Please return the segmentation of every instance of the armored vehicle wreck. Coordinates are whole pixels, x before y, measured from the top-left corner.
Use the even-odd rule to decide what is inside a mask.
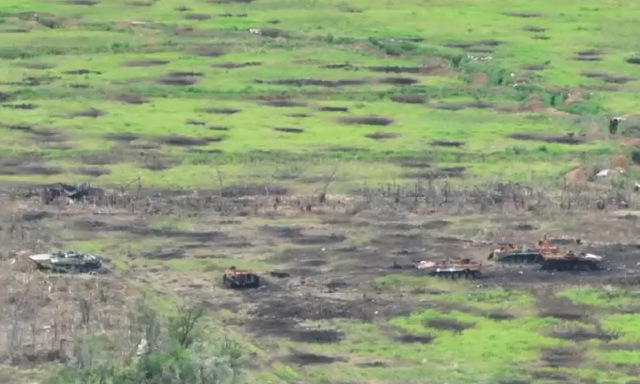
[[[71,251],[58,251],[47,254],[38,254],[30,256],[29,257],[36,265],[40,270],[45,270],[63,273],[80,273],[93,272],[99,270],[102,266],[102,259],[93,255]]]

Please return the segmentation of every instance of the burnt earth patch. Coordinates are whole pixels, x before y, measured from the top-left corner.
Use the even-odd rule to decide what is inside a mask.
[[[340,341],[344,339],[344,333],[334,330],[294,330],[287,333],[286,335],[288,339],[295,342],[312,343],[324,344],[335,343]]]
[[[126,5],[138,7],[149,7],[155,5],[155,2],[151,1],[131,1],[125,3]]]
[[[310,353],[293,353],[285,359],[290,363],[302,366],[309,365],[330,364],[336,362],[343,362],[347,360],[343,358],[331,356],[314,354]]]
[[[389,77],[379,80],[379,83],[383,84],[396,85],[410,85],[415,84],[419,82],[417,79],[405,77]]]
[[[441,330],[452,331],[456,333],[459,333],[467,329],[473,328],[475,324],[471,323],[461,322],[457,320],[448,318],[434,318],[425,320],[425,326],[432,328]]]
[[[155,140],[158,142],[165,145],[178,146],[197,146],[208,145],[213,140],[210,138],[198,138],[176,135],[171,135],[169,136],[165,136],[159,137]]]
[[[568,367],[574,367],[581,364],[582,360],[581,352],[578,348],[558,347],[544,349],[541,358],[542,361],[545,366],[553,368]]]
[[[293,113],[286,116],[288,116],[296,118],[308,118],[313,117],[313,115],[305,113]]]
[[[434,140],[430,142],[431,147],[432,146],[445,147],[453,147],[457,148],[461,147],[465,145],[465,142],[459,141],[438,140]]]
[[[216,63],[212,64],[212,67],[219,68],[231,69],[235,69],[249,67],[258,66],[262,65],[262,62],[222,62],[220,63]]]
[[[174,76],[170,74],[157,80],[158,83],[166,85],[177,86],[186,86],[193,85],[197,83],[199,79],[195,76]]]
[[[140,135],[132,133],[124,132],[122,133],[110,133],[103,136],[106,140],[121,142],[130,142],[136,140],[140,138]]]
[[[322,107],[321,107],[318,109],[322,111],[335,112],[346,112],[350,109],[346,107],[324,106]]]
[[[93,0],[67,0],[65,4],[74,5],[93,6],[99,4],[100,2],[101,1]]]
[[[22,104],[3,104],[2,106],[3,108],[12,109],[32,110],[38,108],[38,105],[34,104],[24,103]]]
[[[52,63],[36,62],[31,62],[33,63],[25,63],[21,66],[26,69],[43,70],[52,69],[56,68],[57,65]]]
[[[391,97],[391,100],[398,103],[417,104],[424,104],[427,100],[427,98],[421,95],[397,95],[399,96],[395,96]]]
[[[207,123],[204,121],[197,120],[193,119],[188,119],[186,120],[185,121],[185,125],[201,126],[205,126]]]
[[[97,177],[110,174],[112,172],[108,169],[102,168],[80,168],[76,170],[77,175],[78,174],[88,176]]]
[[[149,102],[149,100],[144,96],[140,94],[126,92],[128,93],[121,93],[117,94],[114,96],[115,100],[128,104],[139,105],[144,104]]]
[[[401,174],[401,177],[405,178],[416,179],[436,179],[455,178],[459,178],[464,176],[464,172],[466,171],[466,167],[447,167],[439,169],[421,172],[410,172]]]
[[[304,129],[300,128],[286,127],[275,127],[277,128],[272,128],[276,131],[288,133],[300,133],[304,132]]]
[[[309,105],[305,102],[292,100],[264,100],[259,103],[265,106],[278,107],[301,107]]]
[[[541,141],[549,143],[553,143],[570,144],[574,145],[583,143],[584,141],[582,138],[570,135],[549,135],[545,134],[523,133],[514,133],[506,135],[506,136],[513,139],[527,141]]]
[[[71,118],[80,117],[87,117],[96,118],[102,116],[106,114],[105,112],[99,109],[94,108],[90,108],[90,109],[75,112],[70,115]]]
[[[212,114],[217,114],[230,115],[235,114],[241,112],[241,110],[240,109],[226,108],[208,108],[201,110],[204,112]]]
[[[574,61],[584,61],[593,62],[602,61],[602,58],[598,56],[574,56],[570,58],[570,59]]]
[[[218,57],[222,56],[226,54],[226,52],[223,48],[217,47],[206,46],[202,46],[200,47],[195,48],[190,52],[193,54],[198,56],[209,57]]]
[[[365,125],[382,126],[386,126],[393,123],[393,119],[379,116],[350,116],[348,117],[344,117],[339,119],[339,123],[350,125]]]
[[[371,67],[366,67],[366,69],[373,72],[394,73],[400,74],[401,73],[419,73],[423,72],[429,68],[423,67],[397,66],[369,66]]]
[[[574,327],[569,329],[557,330],[549,333],[549,336],[565,340],[577,342],[581,342],[591,340],[597,340],[602,341],[607,343],[618,338],[618,335],[605,332],[601,330],[591,330],[586,328],[580,327]]]
[[[42,164],[32,164],[10,165],[6,165],[2,164],[0,167],[0,175],[38,175],[47,176],[58,175],[63,173],[62,169],[57,167],[49,166]]]
[[[369,138],[375,140],[380,140],[397,138],[401,136],[402,135],[395,133],[391,133],[377,132],[375,133],[365,134],[364,137]]]
[[[195,21],[202,20],[206,20],[211,19],[211,16],[207,14],[203,14],[194,13],[190,14],[187,14],[183,17],[187,20],[197,20]]]
[[[129,67],[142,67],[159,66],[167,64],[171,62],[168,60],[148,59],[146,60],[135,60],[123,62],[119,65]]]
[[[624,84],[636,80],[636,78],[625,76],[621,76],[613,74],[603,72],[593,71],[584,71],[580,74],[584,77],[591,78],[597,78],[607,83]]]
[[[526,26],[521,29],[529,32],[540,33],[547,31],[547,29],[545,28],[534,26]]]
[[[260,84],[271,84],[275,85],[296,86],[300,87],[303,86],[312,86],[335,87],[346,86],[359,85],[363,85],[368,83],[370,81],[363,79],[355,79],[335,80],[303,79],[281,79],[277,80],[254,80],[255,83]]]
[[[633,57],[625,59],[626,62],[630,64],[636,65],[640,65],[640,57]]]
[[[429,344],[435,340],[435,336],[431,335],[421,335],[406,334],[395,337],[395,341],[396,340],[403,343],[414,343]]]
[[[227,126],[211,126],[207,128],[210,130],[217,131],[228,131],[230,128]]]
[[[536,18],[545,16],[541,13],[533,12],[504,12],[501,14],[512,17],[527,18]]]

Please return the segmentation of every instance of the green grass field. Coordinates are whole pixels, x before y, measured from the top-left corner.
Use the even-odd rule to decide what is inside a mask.
[[[531,4],[523,1],[493,1],[480,7],[472,2],[355,2],[203,1],[188,5],[175,1],[126,2],[113,0],[89,5],[32,1],[3,3],[0,50],[2,59],[4,153],[25,161],[19,170],[1,172],[7,180],[35,180],[59,178],[91,179],[98,183],[122,183],[141,173],[146,186],[210,186],[223,173],[225,183],[279,183],[304,190],[312,178],[330,174],[338,162],[336,190],[348,190],[365,183],[407,182],[427,177],[441,168],[464,167],[463,177],[477,181],[492,176],[518,181],[554,179],[587,160],[602,163],[619,149],[615,142],[593,140],[605,137],[606,121],[601,115],[629,113],[638,101],[633,78],[638,68],[626,61],[637,53],[632,19],[640,7],[627,6],[621,19],[619,9],[581,2]],[[517,132],[562,136],[570,132],[592,134],[576,144],[523,141],[505,136]],[[378,116],[380,121],[347,124],[345,117]],[[430,162],[431,170],[406,167],[412,158]],[[530,97],[536,98],[535,108],[517,109]],[[460,142],[458,147],[434,145],[434,141]],[[262,30],[262,36],[249,33],[250,27]],[[341,107],[349,110],[326,111],[322,107]],[[570,113],[552,113],[543,107],[550,107]]]
[[[640,3],[607,1],[441,0],[348,1],[285,0],[102,0],[3,0],[0,6],[0,180],[20,182],[83,182],[106,186],[122,185],[141,175],[143,187],[216,189],[236,185],[283,186],[296,195],[315,193],[333,176],[330,194],[346,194],[364,186],[410,184],[435,178],[448,178],[453,183],[528,182],[552,184],[577,167],[593,164],[607,168],[613,156],[622,154],[628,182],[640,174],[628,148],[620,143],[638,137],[638,119],[629,117],[615,137],[607,131],[610,116],[632,115],[639,105],[640,44],[636,41]],[[230,214],[220,211],[147,215],[143,211],[116,214],[103,220],[170,232],[221,231],[231,236],[215,243],[183,235],[142,235],[138,232],[80,228],[74,214],[44,217],[23,242],[62,244],[82,251],[110,254],[115,271],[158,295],[166,307],[181,298],[216,299],[230,306],[213,308],[209,320],[219,333],[230,333],[248,349],[249,382],[281,384],[448,383],[637,383],[640,363],[636,288],[582,285],[509,289],[395,273],[362,282],[349,293],[338,292],[353,312],[377,309],[373,317],[315,315],[305,326],[338,330],[342,337],[329,343],[245,332],[251,311],[262,304],[209,286],[226,267],[253,268],[264,274],[276,267],[299,267],[300,261],[280,260],[289,252],[306,261],[313,254],[327,262],[324,271],[359,271],[359,263],[390,262],[391,252],[418,237],[433,248],[441,246],[431,230],[411,226],[425,218],[406,212],[397,219],[416,231],[381,229],[380,222],[392,221],[383,211],[360,217],[328,209],[323,214],[250,212],[242,207]],[[512,220],[538,221],[540,231],[581,225],[582,217],[540,218],[529,212],[520,217],[442,216],[452,224],[441,234],[477,237],[513,230]],[[357,260],[345,253],[317,256],[320,242],[298,242],[263,230],[268,225],[299,226],[310,231],[347,234],[340,246],[381,250]],[[140,255],[173,245],[188,249],[183,258],[160,260]],[[306,299],[282,294],[278,310]],[[638,223],[606,229],[626,237]],[[326,295],[323,305],[337,313],[338,299]],[[404,301],[409,309],[392,313],[392,306]],[[0,382],[15,370],[0,370]],[[366,295],[376,295],[380,302],[366,301]],[[57,233],[45,242],[41,233]],[[344,221],[329,223],[332,214]]]

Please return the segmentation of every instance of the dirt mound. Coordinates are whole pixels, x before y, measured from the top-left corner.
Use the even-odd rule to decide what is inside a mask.
[[[585,165],[577,168],[568,172],[565,176],[565,180],[569,185],[581,183],[594,180],[595,176],[599,171],[599,168],[594,165]]]
[[[390,118],[378,116],[351,116],[345,117],[339,119],[340,123],[351,125],[355,124],[360,125],[386,126],[394,122],[394,120]]]
[[[619,167],[622,168],[626,168],[628,164],[628,160],[626,156],[622,155],[614,155],[609,159],[610,167],[613,168]]]
[[[121,66],[132,67],[143,67],[156,66],[165,65],[171,62],[169,60],[149,59],[147,60],[135,60],[123,62],[120,64]]]
[[[304,129],[300,128],[284,127],[275,127],[277,128],[272,128],[276,131],[288,133],[300,133],[304,132]]]
[[[377,133],[373,133],[365,134],[364,137],[369,138],[375,140],[381,140],[397,138],[401,136],[400,134],[396,133],[395,133],[375,132]]]
[[[221,63],[216,63],[212,64],[212,67],[218,68],[233,69],[249,67],[262,65],[262,62],[219,62]]]

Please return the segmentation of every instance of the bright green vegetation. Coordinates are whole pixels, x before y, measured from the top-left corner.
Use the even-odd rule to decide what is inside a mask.
[[[585,161],[602,162],[617,150],[617,144],[598,140],[575,145],[508,139],[507,134],[536,132],[547,136],[606,130],[603,113],[626,113],[638,105],[631,78],[638,70],[625,60],[634,56],[634,15],[640,14],[639,5],[626,5],[622,19],[617,8],[606,8],[595,2],[546,2],[534,5],[524,1],[495,1],[481,6],[469,1],[402,1],[391,4],[381,1],[310,1],[200,2],[186,6],[178,1],[131,2],[116,0],[90,5],[34,1],[4,1],[0,20],[3,93],[3,152],[25,161],[18,170],[2,165],[4,179],[40,181],[45,173],[50,178],[94,179],[100,183],[121,183],[141,174],[146,186],[217,186],[220,173],[224,183],[278,183],[303,190],[312,188],[307,179],[330,174],[338,163],[336,190],[351,189],[365,183],[412,181],[440,168],[465,167],[466,177],[479,180],[489,177],[520,181],[554,179]],[[372,115],[388,118],[388,125],[346,124],[339,118]],[[285,85],[268,82],[286,80],[352,81],[344,84]],[[427,159],[432,169],[403,168],[411,158]],[[259,100],[294,100],[297,106],[264,106]],[[540,104],[517,113],[503,110],[517,108],[535,96]],[[170,143],[160,137],[178,135],[201,141]],[[460,148],[431,145],[433,140],[465,142]],[[370,70],[377,66],[401,67],[399,73]],[[326,106],[349,108],[347,112],[319,110]],[[600,71],[602,76],[584,77],[584,71]],[[298,128],[303,132],[282,132],[273,128]],[[249,27],[263,30],[262,37],[249,33]],[[544,109],[545,106],[572,113],[565,115]],[[20,104],[32,104],[35,109],[19,109]],[[128,138],[113,136],[119,133],[134,134]],[[457,110],[440,106],[457,103]],[[56,169],[33,168],[34,163]],[[82,110],[93,117],[74,115]],[[492,103],[478,108],[475,102]]]

